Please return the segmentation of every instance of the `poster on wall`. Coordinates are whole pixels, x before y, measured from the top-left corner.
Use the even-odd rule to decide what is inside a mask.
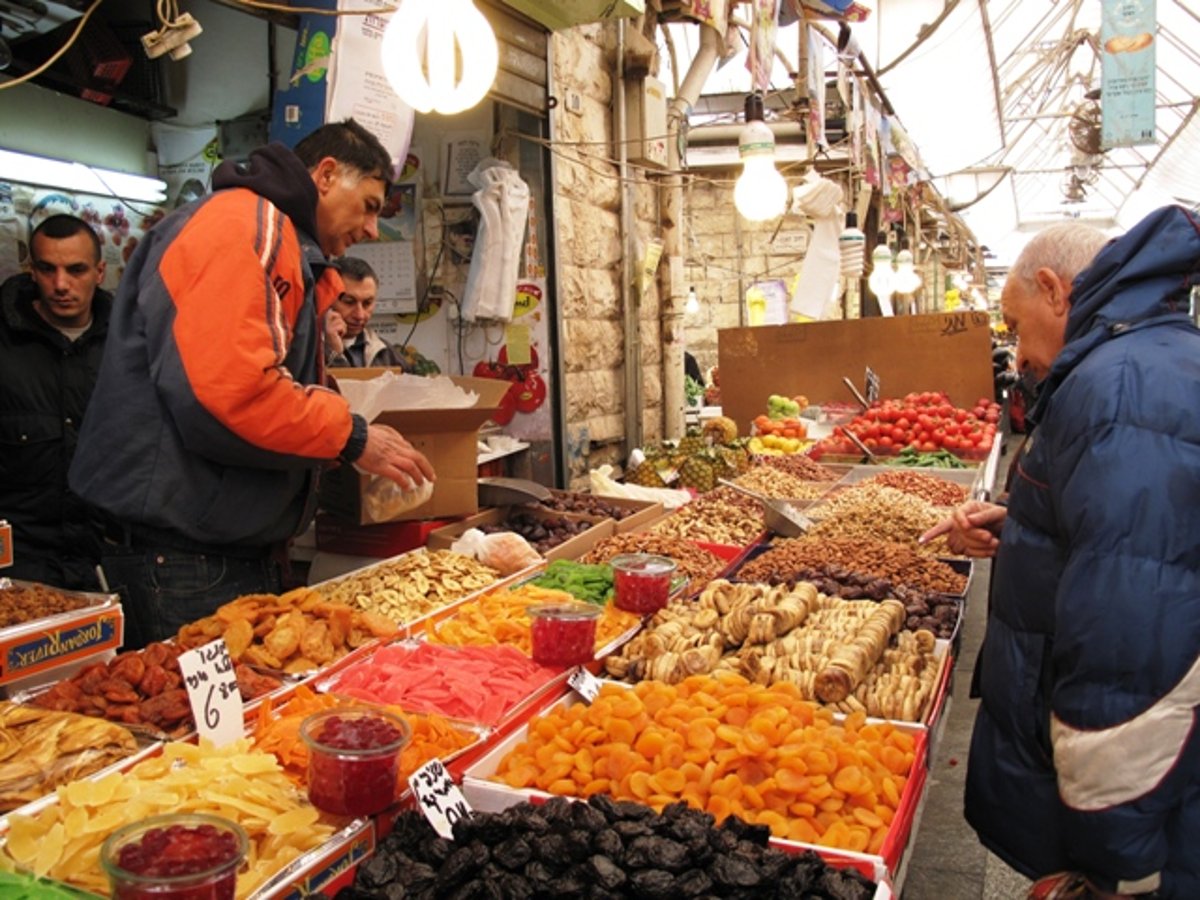
[[[270,141],[279,141],[293,148],[299,140],[325,122],[328,76],[333,43],[338,21],[337,17],[313,13],[301,15],[291,75],[285,87],[275,92],[269,135]],[[309,0],[306,6],[331,10],[336,9],[336,0]]]
[[[212,172],[220,162],[216,126],[182,127],[155,122],[151,124],[151,133],[156,150],[159,177],[167,183],[167,207],[172,210],[210,193]]]
[[[325,121],[339,121],[351,116],[376,136],[398,164],[407,157],[416,113],[395,93],[383,72],[380,49],[384,30],[389,21],[385,14],[395,9],[395,4],[387,0],[338,0],[338,11],[377,9],[380,14],[340,16],[333,47]]]
[[[147,231],[165,215],[164,209],[145,203],[134,203],[117,198],[75,193],[12,182],[0,182],[0,281],[28,269],[29,253],[28,247],[29,235],[46,218],[58,214],[74,215],[89,223],[100,239],[102,257],[107,267],[102,287],[114,290],[134,250]]]

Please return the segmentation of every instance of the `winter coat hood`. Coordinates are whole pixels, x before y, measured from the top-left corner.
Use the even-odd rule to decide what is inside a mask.
[[[282,211],[300,231],[311,237],[316,238],[316,210],[318,195],[312,176],[297,156],[281,142],[273,142],[264,147],[253,150],[248,161],[242,162],[227,161],[218,166],[213,175],[213,186],[215,190],[240,187],[248,189],[270,201]]]

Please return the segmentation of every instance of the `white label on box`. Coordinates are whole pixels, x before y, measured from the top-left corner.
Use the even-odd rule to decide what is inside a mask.
[[[452,827],[455,822],[475,814],[439,759],[433,758],[409,777],[409,783],[425,816],[441,837],[453,839]]]
[[[179,655],[179,662],[199,736],[210,739],[217,748],[244,737],[244,716],[243,701],[238,687],[234,666],[223,638],[218,638],[210,643]]]
[[[568,678],[568,685],[573,689],[589,704],[595,700],[599,693],[601,685],[600,681],[587,669],[579,666]]]

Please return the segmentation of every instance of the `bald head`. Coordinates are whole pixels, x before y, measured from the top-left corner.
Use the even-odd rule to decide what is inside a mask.
[[[1043,229],[1027,244],[1009,273],[1001,298],[1002,311],[1008,327],[1018,337],[1017,362],[1019,370],[1031,372],[1039,381],[1047,375],[1053,361],[1064,345],[1072,282],[1089,265],[1109,238],[1096,228],[1078,223],[1067,223]]]

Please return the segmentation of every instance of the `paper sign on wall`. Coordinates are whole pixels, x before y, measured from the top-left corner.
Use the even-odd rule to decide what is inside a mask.
[[[244,736],[244,714],[243,701],[238,687],[235,669],[224,640],[219,638],[210,643],[179,655],[179,662],[198,733],[220,747]]]

